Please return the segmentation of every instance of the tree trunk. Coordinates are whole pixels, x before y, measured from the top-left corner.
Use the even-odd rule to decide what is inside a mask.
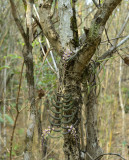
[[[97,130],[97,106],[96,102],[97,98],[96,91],[96,81],[95,72],[95,68],[92,68],[92,72],[91,70],[88,71],[87,84],[89,88],[85,93],[84,96],[84,102],[86,109],[86,160],[91,160],[96,158],[100,155],[102,154],[102,150],[99,145],[98,141]],[[102,158],[101,156],[100,160]]]
[[[24,59],[24,60],[26,67],[26,76],[27,80],[29,97],[30,107],[30,116],[28,126],[27,132],[26,136],[25,145],[24,160],[29,160],[33,159],[32,156],[32,148],[33,140],[34,130],[36,119],[36,115],[35,100],[35,96],[34,83],[33,62],[32,47],[30,46],[29,45],[26,49],[26,46],[23,53]]]
[[[86,105],[86,129],[87,131],[86,136],[87,134],[86,141],[87,143],[86,148],[87,156],[87,160],[91,160],[91,156],[92,158],[93,159],[94,159],[100,155],[101,153],[102,155],[102,151],[98,143],[97,128],[97,109],[96,100],[96,96],[93,92],[95,91],[91,91],[91,92],[88,97],[88,103]]]
[[[73,117],[67,118],[63,118],[64,121],[69,123],[64,124],[64,128],[65,127],[69,129],[64,129],[64,132],[68,134],[64,134],[64,147],[63,145],[65,156],[65,160],[79,160],[81,159],[80,154],[80,139],[79,126],[81,115],[81,104],[82,106],[81,91],[80,82],[78,79],[74,80],[72,76],[73,74],[69,71],[73,68],[72,67],[67,71],[65,72],[64,81],[64,94],[65,96],[69,96],[70,94],[71,101],[65,104],[67,105],[71,103],[73,103],[73,107],[67,111],[64,111],[64,116],[72,115],[71,116]],[[71,119],[72,119],[70,122],[68,121]]]
[[[122,78],[122,72],[123,72],[122,68],[123,70],[122,65],[122,60],[120,57],[120,60],[119,73],[120,71],[119,76],[119,99],[122,112],[122,141],[125,142],[126,141],[125,138],[125,106],[123,102],[122,93],[122,84],[121,86]],[[122,148],[122,155],[125,156],[125,145],[123,145]]]
[[[4,148],[6,148],[7,142],[6,143],[7,139],[6,126],[6,121],[5,117],[6,113],[6,104],[7,106],[6,102],[7,104],[6,100],[6,96],[7,82],[6,84],[7,78],[7,70],[5,67],[4,72],[4,83],[3,81],[4,86],[4,90],[3,103],[3,112],[4,118],[3,131],[3,135],[4,139],[3,137],[4,144]],[[7,158],[6,151],[4,153],[4,158],[6,159]],[[5,60],[5,65],[7,65],[7,60]]]
[[[42,116],[42,120],[43,132],[47,127],[48,129],[49,124],[50,125],[48,120],[49,114],[47,111],[48,111],[50,103],[48,98],[46,95],[46,101],[45,99],[44,106]],[[48,147],[47,149],[48,143],[48,139],[44,139],[44,141],[42,141],[42,159],[46,159],[45,158],[47,154],[47,151]]]

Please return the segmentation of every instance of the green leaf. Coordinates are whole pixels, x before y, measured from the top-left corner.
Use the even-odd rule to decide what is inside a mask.
[[[104,1],[105,0],[101,0],[100,3],[102,4]]]
[[[23,46],[26,44],[22,42],[18,42],[17,44],[19,44]]]
[[[123,141],[122,144],[124,146],[128,143],[125,141]]]
[[[15,156],[16,156],[16,153],[13,151],[12,150],[12,155]]]
[[[11,68],[7,65],[0,67],[0,72],[2,69],[6,69],[4,68],[8,69]]]
[[[15,144],[14,149],[15,150],[19,149],[18,148],[18,144]]]
[[[24,132],[24,128],[20,128],[18,131],[18,132],[21,136]]]
[[[14,122],[12,118],[7,114],[5,114],[5,117],[8,122],[12,125],[14,124]]]
[[[0,122],[2,122],[3,124],[4,121],[2,117],[2,114],[0,112]]]
[[[21,59],[22,57],[15,54],[10,54],[6,57],[11,57],[13,59]]]

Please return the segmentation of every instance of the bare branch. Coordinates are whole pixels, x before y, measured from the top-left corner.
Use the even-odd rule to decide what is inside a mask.
[[[119,43],[118,44],[116,47],[117,48],[123,44],[129,39],[129,35],[126,37]]]
[[[105,33],[108,41],[111,45],[112,47],[112,44],[109,39],[106,27],[105,29]],[[97,8],[101,7],[100,6],[100,0],[99,1],[99,5],[96,5]],[[94,0],[91,0],[95,3],[93,4],[97,3],[96,4],[98,3]]]
[[[98,10],[95,15],[94,18],[91,23],[91,27],[90,27],[88,35],[86,41],[85,45],[80,49],[75,59],[76,63],[74,63],[74,71],[77,72],[76,74],[80,75],[83,71],[85,67],[89,62],[94,54],[97,48],[101,41],[101,37],[104,29],[105,29],[105,25],[111,14],[116,7],[122,0],[109,0],[104,2],[102,7],[98,9]]]
[[[92,0],[96,7],[99,8],[99,5],[97,4],[96,0]]]
[[[98,59],[102,61],[103,60],[108,57],[112,56],[112,55],[116,50],[117,48],[123,44],[129,39],[129,35],[127,36],[116,45],[117,42],[124,30],[129,20],[129,11],[126,18],[126,19],[119,32],[116,37],[114,42],[111,48],[102,55],[102,56]],[[106,62],[103,63],[105,63],[109,60],[106,59]],[[96,64],[99,65],[99,63]]]
[[[56,62],[53,55],[52,51],[50,51],[50,53],[54,66],[55,69],[58,77],[59,79],[59,69],[57,67]],[[46,41],[49,49],[50,49],[50,44],[47,38],[46,37]]]
[[[59,77],[59,71],[56,64],[52,51],[50,51],[50,52],[52,59],[56,72],[58,77]],[[33,6],[37,16],[39,19],[40,21],[40,18],[36,8],[34,4]],[[47,38],[45,36],[47,44],[49,49],[50,49],[50,44]],[[39,42],[41,46],[43,53],[44,54],[43,48],[41,43],[39,39]],[[52,66],[49,67],[53,69],[51,70],[54,70],[52,67]],[[37,24],[39,23],[39,26],[41,26],[39,22]],[[48,64],[50,65],[49,62]],[[48,61],[48,60],[47,59],[47,61]],[[55,71],[54,71],[54,72],[55,72]]]
[[[100,62],[102,62],[103,60],[103,62],[99,70],[98,74],[99,74],[103,67],[109,59],[111,56],[112,58],[113,53],[115,53],[117,48],[119,47],[123,44],[129,39],[129,35],[121,41],[119,42],[117,46],[113,46],[107,51],[99,58],[97,64],[96,62],[96,66],[97,68],[100,64]]]
[[[49,66],[53,71],[55,74],[56,72],[49,62],[47,58],[46,59],[46,60]],[[46,55],[42,45],[40,39],[39,40],[40,46],[45,57],[45,55]]]
[[[13,17],[18,28],[23,38],[25,43],[27,44],[27,37],[23,27],[17,15],[17,13],[15,5],[13,1],[14,0],[10,0],[10,1],[12,12]]]
[[[103,156],[108,155],[112,155],[120,157],[122,160],[127,160],[120,155],[115,153],[105,153],[101,155],[94,159],[94,160],[98,160]]]
[[[32,16],[33,18],[39,27],[42,31],[43,32],[42,28],[39,21],[38,20],[33,14]]]
[[[117,36],[118,37],[120,37],[124,30],[129,20],[129,11],[126,18],[126,19],[119,32]],[[118,40],[117,38],[114,43],[115,46]]]
[[[110,41],[122,38],[127,37],[125,36],[122,36],[118,37],[109,39]],[[108,42],[108,40],[105,40],[100,42],[102,43],[100,44]]]
[[[9,29],[8,27],[1,38],[0,43],[0,47],[1,47],[7,34],[8,34]]]

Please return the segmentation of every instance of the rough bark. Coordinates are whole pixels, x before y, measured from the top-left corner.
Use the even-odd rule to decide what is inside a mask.
[[[59,36],[54,27],[51,19],[51,8],[52,0],[39,0],[39,9],[40,23],[45,36],[46,36],[50,43],[54,50],[55,49],[59,55],[62,55],[63,49],[61,45],[61,42]]]
[[[91,22],[91,26],[89,30],[85,44],[76,50],[76,47],[78,47],[78,38],[76,18],[75,7],[75,0],[71,1],[72,0],[58,0],[59,15],[60,23],[60,31],[61,32],[57,33],[52,22],[51,11],[52,0],[39,0],[39,7],[40,23],[45,36],[46,36],[49,41],[51,45],[57,52],[61,57],[68,49],[68,54],[73,53],[74,55],[68,63],[63,61],[64,68],[62,69],[64,78],[62,80],[65,94],[70,93],[73,98],[74,108],[70,111],[64,114],[69,115],[77,108],[78,111],[75,116],[72,122],[66,124],[69,126],[75,124],[76,120],[80,121],[80,114],[79,110],[81,109],[81,93],[80,91],[81,77],[86,67],[95,53],[97,47],[99,46],[104,28],[107,21],[112,12],[116,7],[122,0],[105,0],[101,8],[99,8]],[[34,130],[35,122],[35,111],[36,113],[35,106],[34,84],[33,67],[33,60],[31,43],[33,38],[32,33],[31,14],[32,16],[32,4],[33,0],[27,0],[27,35],[25,32],[23,27],[20,22],[16,13],[16,9],[13,0],[9,0],[12,8],[12,12],[14,19],[25,42],[24,58],[26,66],[26,74],[29,92],[29,98],[31,106],[30,109],[30,119],[27,132],[26,141],[26,146],[24,159],[27,160],[32,159],[32,146]],[[94,89],[93,88],[88,96],[87,109],[87,134],[88,132],[87,141],[87,153],[94,158],[96,155],[100,154],[101,150],[98,145],[96,125],[96,115],[97,117],[96,108],[96,101]],[[78,124],[76,124],[75,129],[77,133],[76,139],[71,133],[64,135],[64,145],[65,159],[69,160],[73,159],[74,160],[80,159],[80,150],[79,133]]]
[[[91,156],[92,158],[93,159],[94,159],[98,157],[98,156],[102,154],[102,150],[99,145],[98,141],[97,130],[97,109],[96,100],[96,96],[94,92],[95,91],[91,91],[88,97],[88,103],[86,105],[86,129],[87,131],[86,136],[87,134],[86,139],[86,154],[87,160],[91,160]]]
[[[65,155],[65,160],[79,160],[81,159],[80,154],[81,154],[80,147],[80,135],[79,126],[81,115],[80,111],[81,109],[81,93],[80,82],[75,80],[70,77],[70,75],[66,75],[64,82],[65,84],[65,91],[64,91],[66,95],[69,94],[71,94],[72,99],[74,107],[69,111],[64,114],[68,115],[72,115],[77,109],[77,113],[74,116],[73,120],[69,123],[66,124],[65,127],[70,126],[72,125],[76,132],[75,134],[72,134],[72,132],[68,133],[64,135],[64,145],[63,147]],[[66,129],[65,132],[68,132]]]
[[[65,155],[65,160],[77,160],[81,159],[80,154],[80,140],[79,125],[81,112],[80,114],[81,107],[80,109],[81,106],[80,77],[72,77],[73,72],[73,68],[72,63],[67,66],[67,64],[64,60],[64,62],[62,62],[63,69],[62,68],[59,70],[62,70],[62,75],[60,75],[60,78],[63,74],[64,79],[61,78],[63,83],[64,94],[67,95],[71,94],[72,100],[74,107],[70,110],[64,113],[64,114],[68,115],[72,115],[77,109],[77,113],[74,116],[73,120],[65,125],[63,126],[68,127],[73,126],[73,131],[75,128],[76,133],[75,134],[77,135],[72,134],[72,132],[69,133],[64,135],[64,145],[63,147]],[[61,41],[61,45],[63,49],[64,59],[67,59],[67,56],[71,54],[72,54],[72,50],[75,50],[78,45],[78,36],[76,19],[75,4],[72,0],[72,4],[70,0],[59,0],[58,3],[58,7],[60,23],[59,30],[59,34]],[[69,121],[69,119],[65,119],[65,121]],[[64,132],[68,132],[67,128]],[[76,124],[75,126],[73,125]]]
[[[99,8],[91,22],[91,26],[89,30],[85,44],[76,50],[76,47],[78,47],[78,44],[75,45],[75,40],[78,36],[75,30],[77,30],[76,25],[76,18],[74,10],[75,8],[70,4],[72,4],[70,0],[58,0],[59,16],[60,22],[59,33],[56,32],[52,23],[50,12],[52,1],[50,0],[40,0],[39,6],[40,16],[41,25],[45,35],[48,39],[52,47],[56,50],[58,54],[62,56],[65,52],[67,54],[63,57],[66,59],[68,58],[67,55],[71,53],[70,58],[67,62],[63,62],[63,67],[60,71],[60,73],[63,69],[62,75],[63,74],[64,79],[62,79],[63,89],[65,94],[72,94],[74,104],[74,111],[76,108],[80,109],[81,103],[81,94],[80,90],[81,78],[86,67],[90,61],[100,43],[102,34],[106,23],[108,19],[112,12],[121,1],[122,0],[107,0],[103,3],[102,7]],[[87,151],[91,156],[95,157],[101,154],[101,150],[98,145],[96,125],[96,115],[97,117],[96,108],[96,101],[94,91],[90,91],[89,100],[87,104],[88,105],[87,110],[87,117],[89,118],[87,122],[88,135],[87,142]],[[78,123],[75,128],[77,132],[77,140],[71,133],[64,135],[64,145],[65,159],[68,160],[75,159],[80,159],[80,149],[79,134]],[[80,114],[79,110],[76,116],[75,116],[79,123]],[[67,125],[69,126],[75,123],[75,119],[71,122]],[[71,114],[73,110],[64,114],[68,115]],[[74,2],[76,1],[71,1]]]
[[[78,73],[75,74],[81,75],[82,74],[84,70],[86,65],[88,65],[88,64],[95,52],[97,48],[101,41],[101,37],[106,23],[113,11],[116,7],[122,0],[107,0],[103,3],[102,7],[99,8],[94,17],[92,21],[91,20],[91,25],[88,33],[87,38],[85,43],[78,52],[76,58],[75,57],[75,62],[73,68],[74,66],[74,71]]]
[[[96,71],[91,71],[91,69],[87,68],[88,72],[87,71],[88,75],[89,76],[85,77],[87,82],[84,87],[85,92],[84,97],[84,102],[86,110],[86,160],[89,160],[97,158],[98,156],[102,154],[102,150],[99,145],[98,141],[97,130],[97,105],[96,100],[97,102],[96,87],[96,78],[94,73],[92,73]],[[89,87],[89,91],[87,90],[86,89],[88,83]],[[93,67],[92,70],[94,69]],[[101,156],[100,159],[102,158]]]
[[[66,1],[62,0],[63,1],[59,0],[58,4],[59,8],[58,8],[60,20],[59,31],[61,33],[59,33],[61,41],[61,43],[64,48],[64,49],[68,47],[69,48],[70,48],[69,43],[70,45],[70,41],[72,41],[73,37],[73,33],[70,26],[71,26],[71,22],[72,12],[71,2],[67,0]]]
[[[26,137],[25,144],[24,158],[25,160],[29,160],[32,159],[32,149],[33,139],[35,123],[36,119],[36,114],[35,101],[35,97],[34,80],[34,73],[33,64],[32,47],[30,46],[29,45],[26,49],[26,46],[23,53],[24,59],[24,60],[26,67],[26,75],[28,87],[29,98],[30,106],[30,116],[28,126]]]
[[[32,29],[32,14],[33,0],[27,0],[27,9],[26,13],[27,25],[27,44],[26,44],[23,52],[24,60],[26,67],[26,75],[28,87],[29,98],[30,106],[30,115],[28,125],[26,136],[25,142],[24,159],[25,160],[29,160],[33,159],[32,148],[33,145],[33,141],[34,129],[36,121],[36,114],[35,97],[34,80],[34,67],[33,62],[32,45],[33,38]]]

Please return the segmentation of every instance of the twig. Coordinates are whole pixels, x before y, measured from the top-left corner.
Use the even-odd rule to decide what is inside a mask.
[[[119,47],[129,39],[129,35],[127,36],[122,40],[117,44],[119,45],[113,46],[101,56],[98,60],[103,60],[109,56],[113,56],[112,55],[118,47]]]
[[[50,48],[45,55],[41,66],[39,70],[39,75],[40,73],[40,72],[45,61],[50,51]],[[37,85],[38,78],[38,74],[37,77],[35,85]]]
[[[3,144],[4,144],[4,142],[2,138],[1,137],[0,135],[0,139]],[[9,149],[6,147],[5,147],[8,153],[9,153]]]
[[[129,11],[128,13],[124,23],[121,28],[117,36],[118,37],[116,38],[120,37],[124,30],[129,20]],[[115,46],[116,44],[118,40],[119,39],[116,39],[114,43]]]
[[[117,39],[127,37],[125,36],[122,36],[118,37],[110,39],[110,41],[115,40]],[[105,41],[101,41],[101,43],[105,43],[109,41],[107,40],[103,40]]]
[[[16,102],[16,112],[17,110],[15,121],[14,122],[12,134],[10,140],[10,160],[12,160],[12,150],[14,135],[16,126],[18,118],[20,112],[18,108],[18,105],[20,92],[22,79],[22,75],[24,66],[24,62],[23,62],[21,70],[20,79],[18,90],[18,92]]]
[[[50,51],[50,54],[54,65],[54,67],[56,71],[56,73],[59,79],[59,71],[56,64],[52,51]],[[40,17],[36,8],[36,9],[35,4],[33,5],[35,12],[40,22]],[[47,38],[45,36],[46,40],[49,49],[50,48],[50,44]],[[54,70],[53,67],[50,65],[50,63],[48,63],[51,69]],[[43,48],[42,45],[39,40],[39,43],[40,43],[41,48]],[[47,62],[49,61],[46,58]],[[43,51],[43,49],[42,50]],[[44,53],[44,52],[43,52]],[[54,72],[55,72],[55,71]]]
[[[100,57],[99,58],[97,63],[96,64],[97,68],[98,67],[100,66],[100,62],[98,61],[103,61],[103,63],[101,63],[101,66],[98,72],[98,75],[100,73],[103,67],[109,59],[108,57],[112,57],[113,55],[114,52],[115,54],[116,50],[118,54],[118,51],[116,49],[119,47],[129,39],[129,34],[128,36],[123,39],[123,40],[119,42],[117,46],[113,46]],[[123,59],[122,56],[121,58]]]
[[[121,50],[123,51],[124,49],[128,49],[129,47],[129,45],[126,46],[118,49]]]
[[[92,0],[96,7],[99,8],[99,5],[97,4],[96,0]]]
[[[57,144],[52,147],[52,151],[51,149],[50,152],[42,159],[44,160],[52,153],[55,148],[56,147],[57,147],[60,142],[60,139]]]
[[[13,157],[13,159],[16,159],[23,156],[24,155],[24,151],[21,155]]]
[[[55,14],[56,10],[57,2],[57,0],[55,0],[54,4],[55,2],[53,9],[54,7],[52,14],[51,13],[51,18],[53,18]]]
[[[116,47],[117,48],[127,41],[129,39],[129,35],[127,36],[119,43],[118,44]]]
[[[33,4],[33,7],[39,20],[40,22],[40,17],[37,10],[35,6],[35,4]]]
[[[57,67],[56,62],[54,58],[53,53],[51,50],[50,53],[54,66],[55,69],[58,77],[59,79],[59,69]],[[46,37],[46,41],[49,49],[50,49],[50,44],[47,38]]]
[[[53,71],[55,74],[56,72],[52,66],[49,62],[47,58],[46,59],[46,60],[48,64]],[[41,43],[40,39],[38,40],[40,44],[40,46],[45,57],[45,52]]]
[[[3,43],[6,36],[9,30],[9,28],[7,28],[5,32],[0,41],[0,47],[2,46],[2,42]]]
[[[33,18],[39,27],[42,31],[43,32],[42,28],[39,21],[35,15],[32,15]]]
[[[107,39],[107,40],[111,46],[111,47],[116,45],[116,42],[119,40],[117,39],[115,40],[114,45],[110,42],[110,40],[108,36],[107,30],[104,25],[104,29]],[[120,36],[124,29],[126,24],[127,24],[128,18],[129,17],[128,15],[126,19],[126,20],[119,33],[117,36],[117,38],[120,37]],[[92,0],[96,7],[99,9],[100,5],[99,7],[100,4],[100,0],[99,2],[99,6],[96,1],[97,0]],[[116,50],[119,56],[123,59],[117,50]],[[127,14],[129,15],[129,13]]]
[[[120,37],[124,30],[129,19],[129,12],[128,14],[125,21],[120,30],[116,37],[115,42],[114,41],[113,46],[109,39],[107,40],[110,42],[111,46],[111,48],[102,55],[99,59],[100,60],[104,60],[105,58],[110,56],[110,58],[115,51],[116,51],[121,58],[123,59],[119,53],[118,50],[115,50],[129,39],[129,35],[127,36],[116,45],[117,42],[119,37]],[[104,64],[109,60],[107,60],[103,62]],[[99,64],[101,63],[97,63],[97,66],[101,65]],[[101,72],[101,69],[100,70]]]
[[[110,40],[108,36],[107,29],[105,27],[105,32],[107,39],[108,43],[112,46],[114,45],[110,42]]]
[[[93,160],[93,159],[89,153],[87,151],[86,153],[89,157],[91,160]]]
[[[19,113],[24,110],[27,106],[26,106],[22,108],[19,112]]]
[[[95,11],[96,8],[93,8],[86,16],[84,19],[84,22],[90,14],[94,11]]]
[[[104,25],[104,30],[108,41],[111,45],[112,46],[113,46],[109,39],[108,35],[107,30]],[[99,6],[96,1],[97,0],[92,0],[96,7],[99,9],[100,5],[100,0],[99,2]]]
[[[6,101],[11,101],[16,99],[17,98],[12,98],[10,99],[6,99]],[[4,99],[0,99],[0,102],[4,101],[2,100]],[[22,99],[24,98],[22,97],[18,97]]]
[[[108,155],[112,155],[120,157],[122,160],[127,160],[120,155],[121,154],[111,153],[105,153],[98,156],[98,157],[93,160],[99,160],[99,158],[101,158],[103,156]]]

